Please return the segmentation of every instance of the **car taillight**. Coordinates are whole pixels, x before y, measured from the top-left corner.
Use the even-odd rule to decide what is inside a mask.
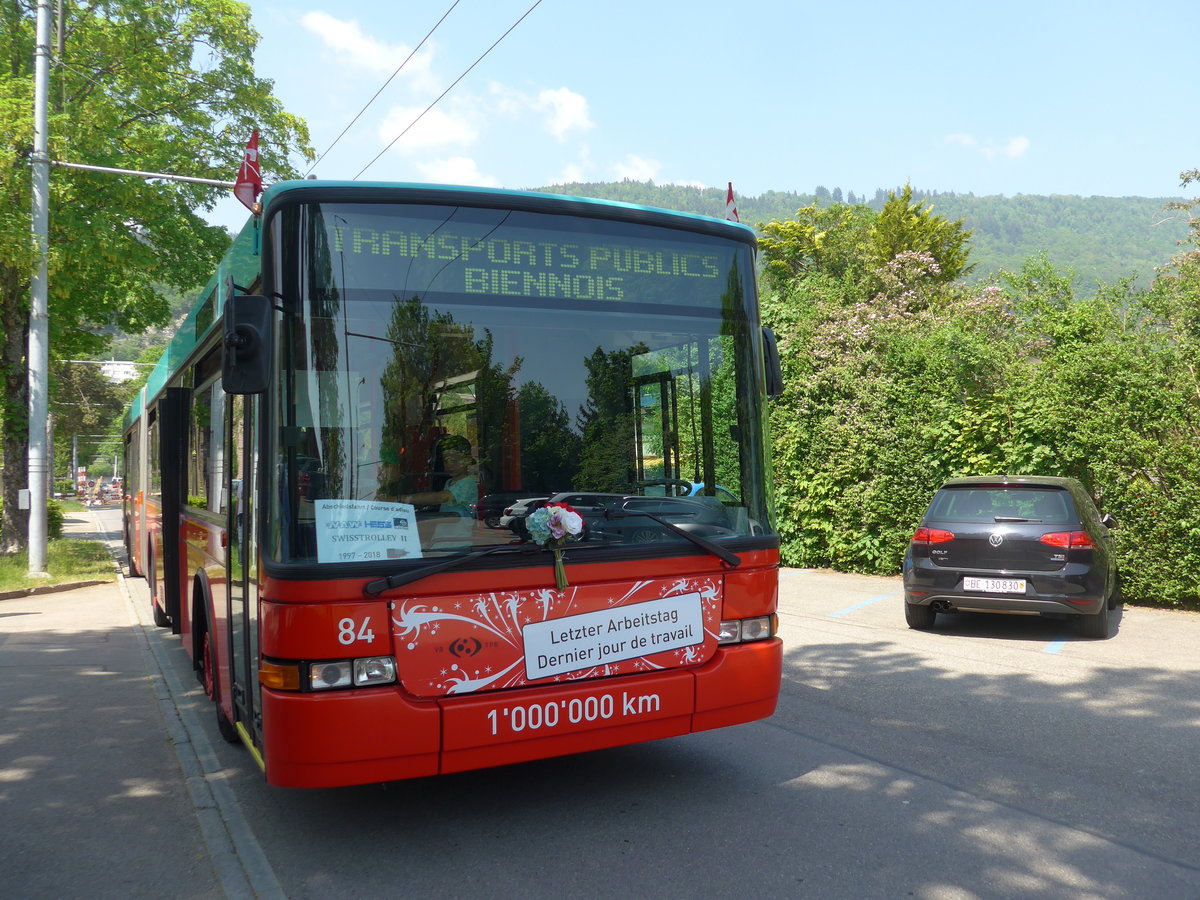
[[[949,542],[955,540],[955,535],[951,532],[946,530],[923,527],[919,527],[916,531],[912,539],[912,543],[924,545]]]
[[[1050,546],[1068,549],[1095,549],[1095,545],[1090,535],[1084,531],[1072,531],[1043,534],[1040,538],[1040,542]]]

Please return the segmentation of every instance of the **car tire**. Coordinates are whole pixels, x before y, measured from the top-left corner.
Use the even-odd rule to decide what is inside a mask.
[[[910,629],[925,630],[933,627],[937,613],[929,606],[922,606],[905,602],[905,619]]]
[[[1107,639],[1109,635],[1109,606],[1106,602],[1101,605],[1099,613],[1083,616],[1080,624],[1083,637],[1090,639]]]
[[[1113,579],[1113,587],[1108,599],[1107,607],[1110,611],[1116,609],[1124,604],[1124,597],[1121,583],[1120,572],[1115,572]]]

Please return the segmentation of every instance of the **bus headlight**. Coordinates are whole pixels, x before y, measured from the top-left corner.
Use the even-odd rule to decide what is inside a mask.
[[[313,662],[308,664],[307,691],[321,691],[352,687],[365,687],[390,684],[396,681],[396,662],[393,656],[383,656],[355,659]]]
[[[352,685],[352,660],[347,660],[311,663],[309,670],[309,681],[308,686],[310,690],[325,690],[346,687]]]
[[[772,638],[777,630],[777,617],[772,615],[735,620],[729,620],[721,621],[718,639],[718,644],[725,645],[766,640]]]
[[[363,658],[354,660],[354,685],[359,686],[366,686],[388,684],[396,682],[396,660],[390,656],[383,657]]]

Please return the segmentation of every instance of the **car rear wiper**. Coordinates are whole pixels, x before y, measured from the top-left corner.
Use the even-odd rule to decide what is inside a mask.
[[[672,532],[691,542],[735,568],[739,566],[741,562],[740,557],[728,550],[706,539],[681,528],[675,524],[651,513],[640,511],[632,511],[607,507],[604,513],[604,519],[628,518],[638,516],[648,518]]]
[[[363,590],[365,595],[372,597],[377,596],[385,591],[417,581],[429,576],[464,565],[502,550],[521,552],[529,552],[533,548],[527,545],[499,544],[477,552],[461,556],[455,556],[443,561],[365,583]]]
[[[1025,517],[1013,516],[995,516],[993,520],[997,523],[1004,522],[1019,522],[1042,521],[1040,520],[1033,520]]]

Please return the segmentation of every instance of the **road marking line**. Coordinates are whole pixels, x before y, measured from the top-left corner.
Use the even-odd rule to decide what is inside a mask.
[[[829,618],[835,618],[843,616],[880,601],[902,595],[902,591],[895,591],[877,596],[833,613],[829,614]]]

